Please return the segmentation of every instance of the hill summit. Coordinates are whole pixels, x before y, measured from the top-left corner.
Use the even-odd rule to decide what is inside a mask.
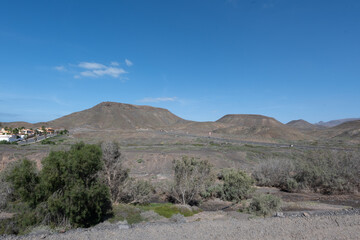
[[[287,123],[286,125],[297,129],[299,130],[310,131],[326,128],[324,126],[316,125],[310,123],[302,119],[298,119],[300,120],[293,120]]]
[[[47,125],[59,128],[65,128],[69,129],[78,128],[114,129],[131,130],[141,128],[155,128],[167,126],[187,121],[173,114],[166,109],[147,106],[143,106],[112,102],[103,102],[91,108],[70,114],[46,123]]]
[[[216,129],[214,133],[230,134],[248,136],[255,136],[259,137],[263,139],[281,139],[292,140],[305,139],[306,137],[305,135],[297,130],[292,128],[285,125],[273,118],[261,115],[245,114],[230,114],[223,117],[216,121],[218,123],[227,124],[228,127]]]

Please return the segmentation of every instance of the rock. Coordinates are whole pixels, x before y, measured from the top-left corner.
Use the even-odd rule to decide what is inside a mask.
[[[123,225],[118,225],[118,229],[128,229],[131,227],[128,225],[121,224]]]
[[[199,212],[202,210],[200,208],[196,206],[192,206],[191,209],[193,212]]]
[[[178,214],[173,215],[170,219],[171,222],[181,223],[185,223],[186,221],[185,217],[182,215],[178,213]]]
[[[278,217],[283,218],[285,217],[283,212],[276,212],[274,216],[274,217]]]
[[[121,221],[117,222],[118,229],[129,229],[130,227],[127,221],[128,220],[123,220],[125,221]]]
[[[306,217],[310,217],[310,214],[306,212],[303,212],[301,216]]]

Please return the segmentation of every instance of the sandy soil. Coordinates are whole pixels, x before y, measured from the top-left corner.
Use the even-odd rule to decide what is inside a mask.
[[[277,218],[236,219],[231,217],[220,217],[215,212],[213,220],[200,219],[196,221],[184,223],[173,223],[155,224],[139,225],[135,227],[127,229],[121,229],[121,226],[117,227],[100,229],[96,228],[88,229],[78,229],[61,234],[45,235],[37,235],[21,237],[9,236],[3,239],[37,239],[41,238],[58,240],[67,239],[81,240],[84,239],[127,239],[131,240],[140,239],[150,239],[148,240],[167,239],[231,239],[359,239],[360,227],[360,215],[327,216],[317,217]]]

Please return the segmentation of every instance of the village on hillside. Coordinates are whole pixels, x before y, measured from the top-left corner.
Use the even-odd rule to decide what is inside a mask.
[[[14,143],[18,142],[23,141],[27,142],[29,139],[33,139],[36,141],[38,140],[38,136],[43,136],[43,138],[51,137],[56,135],[59,134],[64,134],[68,133],[68,130],[64,129],[55,129],[50,127],[46,127],[42,126],[41,128],[34,128],[36,129],[31,128],[27,129],[24,127],[17,127],[13,128],[11,127],[7,127],[1,128],[0,133],[0,143]]]

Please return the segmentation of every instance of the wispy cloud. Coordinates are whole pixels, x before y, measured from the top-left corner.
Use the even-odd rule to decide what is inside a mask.
[[[77,65],[81,68],[90,69],[101,69],[106,68],[106,66],[102,64],[93,62],[82,62]]]
[[[133,62],[127,59],[125,59],[125,62],[128,67],[132,66],[133,64]]]
[[[58,71],[66,71],[66,68],[63,66],[55,66],[54,69]]]
[[[140,100],[137,101],[140,102],[145,103],[149,103],[166,102],[172,102],[177,101],[177,97],[160,97],[156,98],[148,97],[146,98],[144,98]]]
[[[129,78],[122,76],[128,72],[124,68],[120,67],[120,63],[114,61],[109,64],[104,64],[96,62],[81,62],[77,64],[68,64],[68,69],[64,66],[55,66],[54,69],[58,71],[65,71],[74,75],[72,76],[77,79],[82,78],[93,78],[104,77],[109,76],[107,77],[117,78],[121,80],[125,80]],[[132,62],[126,59],[125,62],[127,66],[131,66]]]

